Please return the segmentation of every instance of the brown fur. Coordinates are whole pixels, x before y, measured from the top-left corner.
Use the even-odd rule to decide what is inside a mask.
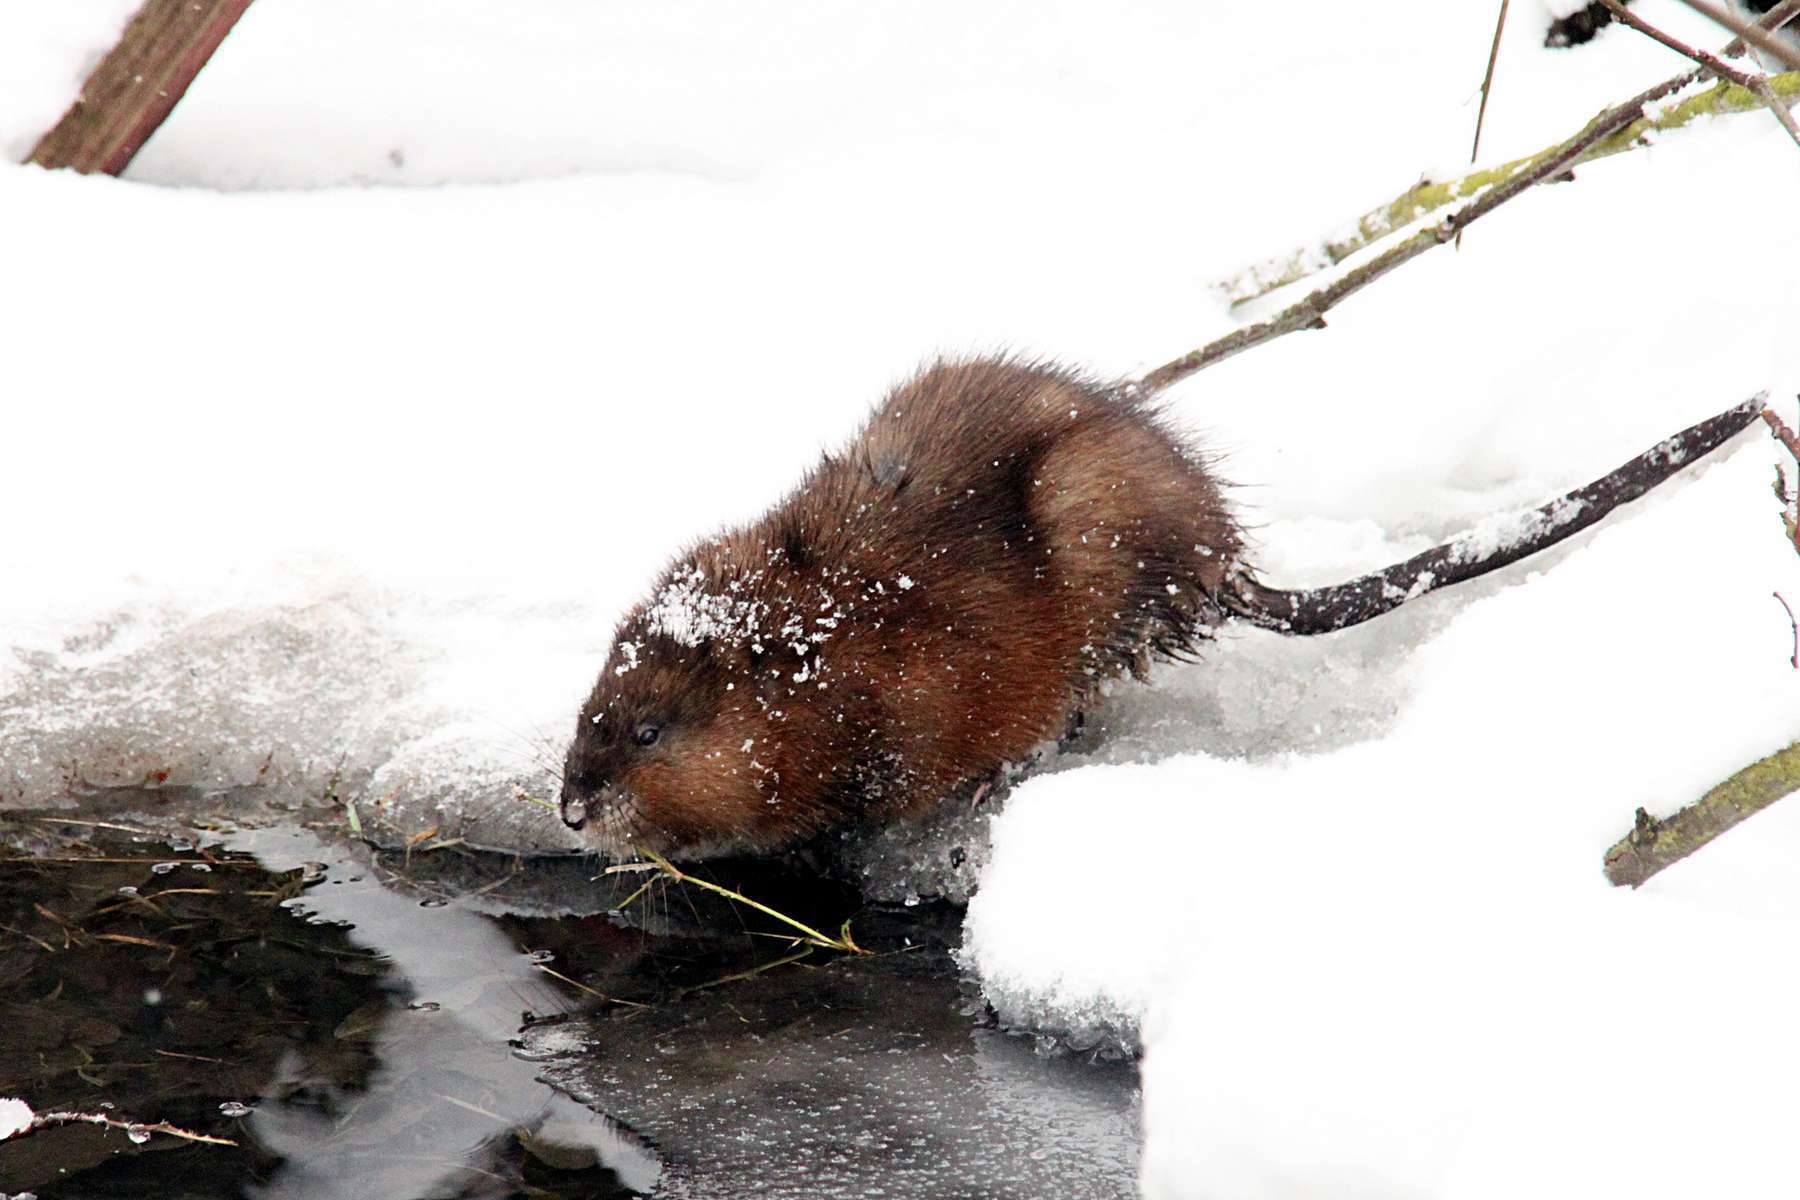
[[[908,814],[978,784],[1059,734],[1098,680],[1141,670],[1148,655],[1184,656],[1222,615],[1214,600],[1241,551],[1241,536],[1206,465],[1144,404],[1057,367],[999,360],[938,363],[892,391],[848,447],[824,457],[794,492],[756,523],[726,532],[683,553],[617,629],[611,655],[579,717],[564,769],[563,816],[611,853],[637,845],[690,856],[779,850],[843,826]],[[648,725],[658,729],[652,746],[635,740]]]

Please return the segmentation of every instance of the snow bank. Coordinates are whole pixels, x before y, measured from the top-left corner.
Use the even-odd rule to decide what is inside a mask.
[[[1411,661],[1412,696],[1385,737],[1340,750],[1251,761],[1202,754],[1067,773],[1025,784],[995,826],[993,860],[969,912],[968,949],[1002,1014],[1072,1032],[1078,1044],[1143,1027],[1149,1138],[1144,1180],[1149,1195],[1502,1195],[1535,1180],[1534,1192],[1686,1195],[1727,1178],[1794,1180],[1776,1125],[1800,1114],[1783,1080],[1800,1062],[1800,1041],[1776,1015],[1800,1001],[1800,976],[1775,948],[1800,935],[1800,887],[1785,868],[1800,851],[1800,815],[1764,814],[1634,894],[1609,887],[1599,861],[1638,804],[1666,814],[1739,766],[1792,740],[1800,684],[1766,619],[1770,584],[1800,584],[1800,563],[1768,531],[1756,487],[1770,474],[1766,449],[1752,443],[1665,502],[1648,520],[1615,522],[1551,573],[1475,603]],[[1679,1131],[1648,1158],[1624,1151],[1648,1129]],[[1709,1134],[1750,1114],[1728,1154]]]
[[[29,1129],[35,1114],[31,1107],[24,1101],[14,1098],[0,1098],[0,1140],[5,1140]]]
[[[618,616],[678,545],[764,507],[891,382],[933,352],[1012,347],[1124,375],[1229,328],[1205,285],[1387,199],[1421,173],[1461,169],[1492,11],[1314,3],[1286,13],[1278,41],[1256,6],[1035,4],[709,7],[469,0],[261,0],[123,182],[0,170],[1,263],[0,338],[13,350],[4,424],[10,509],[0,567],[0,804],[57,803],[68,781],[338,786],[383,828],[552,847],[561,826],[508,798],[515,783],[541,793]],[[1024,786],[998,821],[969,924],[969,957],[1004,1013],[1093,1040],[1140,1037],[1147,1049],[1145,1187],[1152,1196],[1543,1193],[1791,1191],[1780,1149],[1796,1112],[1768,1080],[1793,1074],[1794,813],[1769,812],[1636,894],[1605,889],[1598,857],[1640,804],[1660,813],[1797,734],[1787,620],[1768,593],[1800,597],[1800,563],[1778,536],[1768,447],[1752,440],[1561,550],[1347,633],[1296,643],[1245,630],[1090,713],[1099,744]],[[1331,327],[1231,360],[1173,393],[1172,410],[1222,455],[1271,582],[1294,587],[1346,578],[1587,481],[1671,432],[1760,390],[1799,391],[1800,230],[1741,198],[1796,195],[1800,161],[1771,119],[1751,113],[1579,171],[1578,182],[1527,197],[1333,313]],[[1617,27],[1572,56],[1539,49],[1536,13],[1514,12],[1483,145],[1496,160],[1534,150],[1680,64]],[[64,104],[131,4],[10,5],[0,18],[0,137],[17,158]],[[1723,41],[1672,2],[1640,1],[1644,16],[1704,45]]]

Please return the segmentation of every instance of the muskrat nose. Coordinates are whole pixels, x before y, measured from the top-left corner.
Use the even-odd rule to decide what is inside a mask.
[[[561,801],[561,816],[565,824],[573,830],[580,830],[585,824],[589,815],[588,801],[565,791]]]

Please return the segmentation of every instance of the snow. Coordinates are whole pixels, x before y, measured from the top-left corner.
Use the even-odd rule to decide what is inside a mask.
[[[0,1140],[4,1140],[24,1132],[30,1128],[35,1114],[29,1104],[17,1098],[0,1098]]]
[[[895,380],[934,353],[1014,348],[1124,376],[1232,327],[1210,285],[1464,163],[1492,6],[1303,4],[1274,37],[1256,5],[951,3],[602,5],[581,0],[260,0],[123,181],[3,169],[0,304],[8,513],[0,563],[0,805],[58,804],[68,782],[268,783],[354,796],[366,826],[401,836],[437,825],[492,844],[568,845],[561,825],[511,792],[543,794],[619,618],[684,544],[767,506]],[[964,953],[1001,1014],[1090,1043],[1144,1046],[1147,1196],[1790,1193],[1792,1134],[1800,812],[1777,806],[1635,893],[1607,888],[1598,861],[1640,804],[1660,815],[1798,735],[1790,626],[1771,592],[1800,597],[1800,569],[1768,492],[1777,455],[1758,430],[1563,548],[1344,633],[1301,642],[1243,629],[1088,714],[1097,745],[1047,764],[965,848],[955,872],[933,858],[915,890],[976,885]],[[1800,158],[1768,114],[1750,113],[1673,135],[1522,198],[1334,311],[1328,327],[1238,356],[1173,391],[1170,412],[1218,457],[1271,583],[1294,588],[1351,578],[1586,482],[1683,427],[1768,388],[1781,408],[1800,388],[1800,227],[1756,216],[1800,184]],[[1485,160],[1530,153],[1682,64],[1617,26],[1572,53],[1541,49],[1541,6],[1514,6],[1483,141]],[[66,103],[133,5],[34,2],[0,9],[0,140],[17,160]],[[1725,41],[1671,0],[1641,0],[1633,11],[1700,45]]]
[[[989,994],[1023,1020],[1069,1030],[1079,1045],[1142,1021],[1149,1137],[1144,1178],[1148,1195],[1252,1194],[1497,1195],[1549,1177],[1556,1193],[1692,1194],[1722,1156],[1764,1181],[1793,1179],[1782,1139],[1687,1146],[1685,1131],[1715,1123],[1718,1095],[1734,1091],[1736,1115],[1765,1105],[1791,1121],[1794,1101],[1766,1083],[1800,1064],[1800,1043],[1776,1015],[1800,990],[1776,948],[1800,932],[1800,890],[1770,863],[1791,860],[1800,821],[1780,810],[1760,816],[1635,894],[1611,889],[1598,867],[1637,803],[1666,814],[1736,767],[1793,739],[1794,678],[1767,623],[1765,580],[1793,574],[1790,555],[1743,501],[1767,476],[1761,446],[1750,444],[1666,501],[1656,521],[1616,522],[1550,573],[1472,603],[1407,666],[1413,692],[1383,736],[1324,753],[1235,758],[1193,749],[1157,761],[1086,768],[1028,782],[995,824],[992,858],[969,913],[968,942]],[[1643,1161],[1610,1151],[1646,1128],[1683,1129],[1683,1142]],[[1683,578],[1669,578],[1661,561],[1669,526],[1717,531],[1712,541],[1684,547]],[[1670,645],[1670,630],[1691,630],[1696,607],[1709,612],[1704,650]],[[1722,1029],[1708,1014],[1753,995]],[[1704,697],[1706,722],[1671,696]],[[1746,889],[1737,877],[1755,862],[1762,888]],[[1091,825],[1098,810],[1110,830],[1100,851]]]

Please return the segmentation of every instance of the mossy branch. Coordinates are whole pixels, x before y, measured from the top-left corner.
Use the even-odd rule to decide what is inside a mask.
[[[1476,170],[1451,181],[1422,180],[1384,205],[1367,212],[1339,232],[1285,256],[1262,262],[1215,286],[1236,306],[1327,270],[1433,212],[1460,201],[1469,200],[1532,171],[1560,149],[1560,145],[1500,165]],[[1658,135],[1685,127],[1702,118],[1740,113],[1765,107],[1765,100],[1749,89],[1723,79],[1711,88],[1688,97],[1653,114],[1646,113],[1628,125],[1595,141],[1566,165],[1571,167],[1647,146]],[[1800,71],[1790,71],[1767,79],[1768,91],[1779,101],[1791,107],[1800,99]]]
[[[1637,809],[1634,829],[1605,853],[1604,872],[1613,885],[1637,887],[1670,865],[1688,856],[1752,815],[1800,789],[1800,741],[1750,765],[1711,789],[1699,800],[1664,819],[1653,818],[1642,808]]]

